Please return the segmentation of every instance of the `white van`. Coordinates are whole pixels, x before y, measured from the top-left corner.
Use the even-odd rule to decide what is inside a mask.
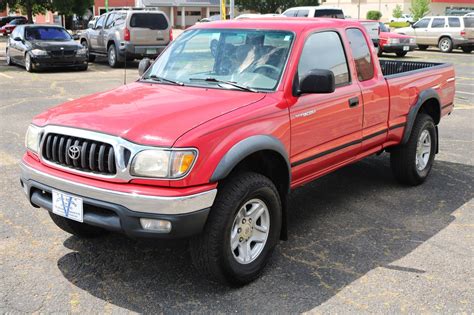
[[[283,16],[292,17],[310,17],[331,18],[344,19],[344,14],[342,9],[333,7],[313,6],[308,6],[304,7],[295,7],[287,9],[286,11],[282,13]]]

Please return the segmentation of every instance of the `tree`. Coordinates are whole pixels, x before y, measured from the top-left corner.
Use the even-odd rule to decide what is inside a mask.
[[[64,26],[68,29],[74,29],[75,27],[73,24],[73,15],[75,14],[79,17],[79,21],[82,17],[87,11],[94,3],[94,0],[52,0],[51,5],[52,10],[57,12],[64,17]]]
[[[33,21],[33,16],[40,13],[44,13],[49,10],[51,5],[50,0],[0,0],[0,10],[4,10],[8,5],[9,11],[14,11],[18,10],[22,12],[22,13],[26,13],[28,20],[31,24]]]
[[[379,21],[382,16],[382,13],[379,11],[373,10],[371,10],[367,12],[366,17],[369,20],[375,20]]]
[[[413,16],[414,20],[416,21],[418,20],[427,14],[430,10],[430,0],[411,0],[411,6],[410,11]]]
[[[403,13],[401,6],[398,3],[395,8],[394,8],[392,12],[392,16],[395,18],[401,18]]]
[[[279,10],[285,10],[291,7],[298,6],[312,5],[315,6],[319,5],[319,0],[236,0],[235,2],[240,10],[249,10],[264,14],[267,13],[275,13]]]

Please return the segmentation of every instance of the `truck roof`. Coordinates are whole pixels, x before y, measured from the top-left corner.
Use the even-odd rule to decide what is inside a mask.
[[[225,29],[236,29],[240,28],[245,29],[268,29],[294,31],[301,31],[307,28],[341,28],[351,26],[360,26],[360,22],[341,19],[326,18],[288,17],[261,17],[262,18],[232,20],[226,21],[217,21],[210,23],[203,23],[192,27],[192,29],[214,29],[218,28]]]

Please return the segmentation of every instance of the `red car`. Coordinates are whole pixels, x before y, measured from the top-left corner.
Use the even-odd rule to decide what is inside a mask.
[[[17,25],[27,24],[27,20],[23,19],[14,19],[7,24],[1,27],[0,30],[0,34],[4,36],[7,36],[11,34]]]
[[[409,51],[413,51],[417,46],[415,37],[390,32],[390,29],[383,23],[379,22],[380,26],[379,42],[379,46],[377,52],[379,58],[384,53],[395,53],[399,57],[404,57]]]
[[[453,110],[455,75],[452,64],[379,60],[370,39],[361,23],[336,19],[272,18],[203,23],[184,31],[153,63],[144,59],[140,66],[144,73],[138,81],[113,90],[81,98],[50,109],[34,118],[26,134],[27,151],[22,159],[21,184],[28,199],[33,206],[47,209],[53,221],[62,229],[79,237],[96,237],[110,230],[130,236],[167,239],[190,238],[190,254],[197,269],[214,279],[229,283],[244,284],[258,278],[279,241],[286,238],[289,212],[288,197],[292,190],[344,166],[385,150],[391,153],[391,165],[395,178],[405,185],[420,185],[429,176],[438,148],[438,123]]]

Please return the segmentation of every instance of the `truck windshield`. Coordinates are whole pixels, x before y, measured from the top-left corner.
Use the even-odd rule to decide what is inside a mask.
[[[167,84],[166,80],[186,85],[255,91],[270,91],[276,88],[283,72],[294,36],[292,32],[282,31],[260,30],[242,30],[228,29],[224,30],[208,29],[197,29],[188,31],[179,36],[144,75],[142,80],[150,80],[154,78],[163,78],[159,81]]]

